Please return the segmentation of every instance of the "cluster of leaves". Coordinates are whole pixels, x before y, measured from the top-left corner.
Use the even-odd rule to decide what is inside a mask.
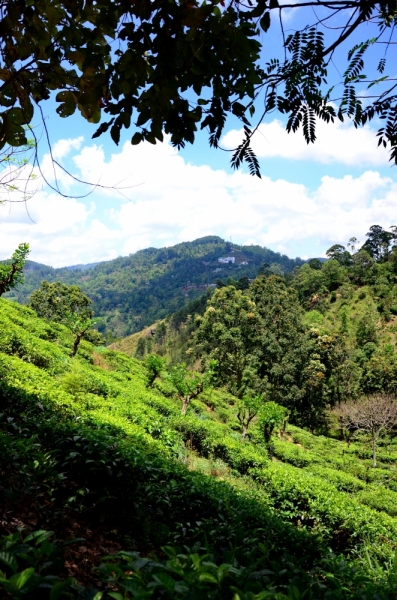
[[[23,270],[26,263],[27,257],[30,251],[28,243],[21,243],[14,252],[11,259],[0,265],[0,297],[2,295],[24,281]]]
[[[385,73],[386,57],[383,48],[393,48],[396,2],[363,3],[356,0],[341,0],[336,7],[321,1],[305,2],[300,11],[317,5],[321,14],[304,13],[305,25],[282,41],[285,59],[271,58],[263,68],[258,64],[262,48],[259,32],[268,32],[272,23],[272,13],[276,11],[284,35],[283,12],[290,6],[276,2],[260,2],[247,6],[215,0],[208,3],[171,1],[165,4],[153,4],[140,0],[133,2],[98,0],[94,3],[39,0],[33,4],[4,3],[0,17],[1,35],[1,63],[3,86],[0,98],[1,141],[16,146],[26,145],[26,126],[32,122],[34,104],[47,100],[55,90],[59,116],[68,117],[78,110],[89,123],[100,123],[94,138],[109,130],[114,143],[119,143],[122,129],[135,125],[131,143],[163,141],[164,133],[169,134],[172,143],[179,148],[194,141],[197,129],[208,128],[210,146],[218,147],[228,115],[232,115],[240,120],[244,129],[244,138],[232,157],[232,166],[237,167],[245,160],[252,174],[260,175],[258,162],[250,146],[251,137],[264,116],[275,109],[288,116],[287,131],[294,132],[301,126],[307,143],[316,140],[316,119],[330,123],[335,119],[351,118],[357,128],[378,116],[385,123],[378,131],[379,144],[390,147],[392,160],[397,160],[396,103],[394,79]],[[375,37],[361,40],[347,52],[347,68],[339,67],[341,95],[337,96],[333,86],[329,88],[329,68],[336,50],[344,47],[356,32],[370,24]],[[263,90],[265,109],[253,128],[250,123],[255,111],[255,100]],[[364,72],[365,58],[370,53],[367,65],[379,64],[368,77]],[[362,97],[369,98],[369,88],[373,101],[364,107]],[[187,90],[195,100],[190,102],[186,95]]]
[[[215,378],[217,384],[226,386],[229,391],[239,398],[260,396],[286,408],[295,422],[318,428],[324,421],[325,413],[328,403],[338,400],[338,390],[333,379],[333,368],[339,364],[343,347],[338,336],[326,334],[318,330],[306,330],[302,321],[303,312],[296,293],[281,277],[260,275],[246,291],[236,290],[234,286],[223,287],[215,291],[203,316],[197,318],[198,328],[194,335],[194,351],[202,357],[204,363],[209,359],[216,361]]]
[[[18,599],[40,597],[54,599],[68,597],[79,599],[88,598],[99,600],[101,596],[94,590],[89,590],[78,584],[75,578],[58,576],[63,574],[63,553],[68,546],[82,540],[73,540],[59,544],[51,540],[54,532],[38,530],[24,536],[20,531],[0,538],[0,589],[6,597]]]
[[[64,324],[73,333],[75,337],[71,353],[71,357],[75,357],[82,338],[88,338],[93,342],[99,344],[104,341],[103,336],[93,329],[95,322],[93,318],[94,312],[91,306],[91,300],[82,292],[78,286],[69,286],[60,282],[52,283],[43,281],[39,289],[32,294],[29,305],[42,318],[47,320]]]

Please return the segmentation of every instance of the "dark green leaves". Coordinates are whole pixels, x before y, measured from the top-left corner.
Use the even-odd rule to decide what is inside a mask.
[[[380,42],[388,45],[387,31],[395,18],[395,4],[369,5],[353,1],[352,8],[356,15],[353,25],[349,20],[338,29],[334,41],[324,42],[323,21],[303,28],[288,36],[285,42],[285,60],[269,60],[264,71],[258,64],[261,51],[258,29],[269,32],[272,9],[282,21],[283,9],[276,0],[261,0],[244,10],[232,3],[226,6],[216,1],[202,4],[173,0],[165,2],[106,0],[66,2],[61,0],[38,0],[34,3],[6,2],[0,20],[0,79],[4,86],[0,92],[0,144],[24,145],[27,141],[22,129],[33,119],[33,102],[38,103],[57,93],[57,113],[64,118],[73,114],[77,106],[82,117],[91,123],[99,123],[104,113],[111,118],[97,129],[94,138],[109,130],[113,141],[118,145],[123,130],[133,125],[143,129],[132,137],[134,143],[162,141],[164,132],[170,136],[171,143],[178,148],[194,142],[197,128],[208,128],[210,145],[217,148],[231,111],[245,126],[249,125],[244,110],[238,111],[236,102],[249,107],[264,92],[265,115],[274,108],[289,116],[287,130],[293,132],[301,127],[307,143],[315,142],[315,120],[332,121],[332,110],[342,120],[346,114],[358,128],[376,116],[387,119],[387,127],[379,130],[379,136],[392,150],[392,160],[397,156],[392,114],[397,100],[389,76],[365,79],[364,58]],[[370,19],[379,19],[380,31],[376,38],[360,42],[347,54],[348,68],[342,69],[341,94],[336,100],[327,88],[328,65],[335,52],[361,24],[365,24]],[[245,160],[252,174],[259,175],[259,166],[246,138],[235,152],[231,164],[236,168]],[[370,87],[379,86],[377,95],[365,110],[355,87],[365,81]],[[188,90],[200,97],[204,88],[209,100],[186,101]],[[384,74],[385,60],[376,56],[377,72]],[[322,4],[325,12],[329,6]]]
[[[270,12],[267,11],[260,20],[260,25],[263,31],[266,32],[267,32],[270,27]]]
[[[6,292],[12,289],[17,285],[23,282],[23,269],[26,263],[27,257],[30,251],[28,243],[21,243],[15,251],[10,259],[0,264],[0,296]]]

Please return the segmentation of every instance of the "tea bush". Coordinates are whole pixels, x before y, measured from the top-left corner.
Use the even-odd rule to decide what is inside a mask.
[[[305,467],[312,463],[318,461],[317,457],[310,451],[293,444],[274,439],[273,446],[274,455],[280,460],[298,467]]]
[[[397,492],[386,489],[382,486],[375,486],[368,486],[357,494],[356,498],[359,502],[379,511],[384,512],[392,516],[397,516]]]
[[[397,521],[386,514],[378,514],[374,511],[364,506],[347,494],[341,492],[333,485],[316,476],[291,466],[275,463],[264,469],[258,469],[254,474],[255,478],[264,485],[266,490],[272,498],[278,510],[286,517],[294,521],[298,520],[307,526],[321,531],[335,547],[352,548],[368,540],[373,546],[373,552],[381,558],[393,556],[397,531]]]
[[[311,473],[322,478],[336,487],[340,491],[345,491],[349,493],[354,493],[365,488],[366,484],[358,478],[350,474],[343,471],[317,465],[311,465],[308,469]]]
[[[136,359],[86,343],[73,361],[69,358],[71,338],[65,328],[45,325],[29,310],[0,299],[0,313],[3,319],[0,340],[19,340],[49,361],[25,361],[12,344],[4,341],[0,354],[0,496],[4,517],[28,509],[49,530],[57,531],[61,523],[82,519],[86,527],[102,526],[118,532],[125,550],[104,560],[94,576],[103,582],[101,590],[81,587],[61,566],[61,543],[43,533],[29,539],[27,531],[2,537],[0,552],[0,597],[54,598],[63,597],[125,600],[131,598],[211,598],[223,600],[348,599],[393,599],[396,582],[392,558],[396,549],[397,520],[391,516],[396,468],[385,460],[381,469],[370,469],[357,441],[350,445],[288,426],[284,441],[273,437],[275,461],[271,461],[262,438],[256,434],[242,444],[233,397],[221,390],[206,389],[183,417],[173,389],[159,379],[152,390],[147,388],[144,366]],[[46,551],[49,558],[45,567],[42,557]],[[389,455],[386,445],[379,452]]]

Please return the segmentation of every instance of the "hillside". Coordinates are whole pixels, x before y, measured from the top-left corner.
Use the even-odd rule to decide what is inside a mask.
[[[111,337],[124,337],[180,309],[190,300],[200,295],[219,278],[254,278],[262,265],[267,262],[275,272],[289,272],[304,262],[300,259],[293,259],[259,246],[240,246],[227,242],[216,236],[210,236],[196,240],[160,249],[150,248],[139,251],[132,255],[101,263],[88,269],[76,268],[55,269],[29,261],[25,270],[25,285],[5,296],[22,304],[26,304],[31,293],[40,286],[41,281],[45,279],[50,282],[59,281],[69,284],[77,284],[93,300],[95,312],[100,318],[98,325],[98,330]],[[233,262],[223,263],[219,262],[219,258],[229,258]]]
[[[0,596],[8,598],[50,598],[62,597],[95,599],[163,598],[234,599],[349,598],[393,599],[396,580],[392,566],[397,532],[397,452],[387,439],[379,442],[379,468],[371,468],[371,451],[364,438],[348,444],[287,425],[285,433],[273,434],[271,459],[268,447],[256,427],[243,445],[237,414],[237,399],[220,389],[206,388],[201,396],[191,401],[186,417],[180,414],[181,406],[165,373],[148,389],[144,364],[124,354],[82,343],[75,360],[69,358],[73,337],[63,326],[40,321],[31,310],[1,298],[0,365],[0,457],[2,510],[0,552],[1,569]]]
[[[259,387],[263,392],[278,388],[283,390],[278,401],[293,410],[296,403],[306,406],[305,417],[296,413],[298,422],[321,429],[321,415],[326,406],[332,406],[347,398],[358,398],[363,394],[385,392],[395,395],[397,391],[397,264],[395,251],[385,260],[375,261],[365,250],[361,250],[345,265],[332,258],[327,262],[310,261],[285,279],[269,274],[256,278],[242,294],[257,303],[254,316],[258,319],[257,329],[262,334],[252,337],[247,352],[251,358],[245,368],[248,378],[253,381],[259,377]],[[187,363],[190,368],[197,368],[203,358],[224,361],[223,373],[218,382],[226,386],[233,375],[232,357],[238,347],[244,347],[243,333],[247,326],[237,315],[230,319],[232,330],[225,322],[225,330],[221,337],[224,320],[221,314],[240,302],[237,290],[233,287],[219,289],[192,302],[175,314],[115,343],[110,347],[138,358],[155,353],[166,359],[167,364]],[[214,331],[218,332],[204,348],[198,336],[203,323],[208,321],[206,338]],[[209,316],[218,303],[222,308],[217,318],[210,323]],[[223,358],[221,343],[228,345],[229,358]],[[277,308],[289,296],[281,315]],[[232,345],[231,330],[238,334]],[[263,293],[268,295],[267,304],[262,303]],[[274,324],[278,321],[280,333],[276,333]]]

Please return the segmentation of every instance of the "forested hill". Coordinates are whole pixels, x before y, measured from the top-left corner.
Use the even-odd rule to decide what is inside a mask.
[[[114,348],[139,358],[155,353],[165,358],[168,364],[186,362],[199,367],[202,340],[197,338],[198,332],[207,323],[206,336],[212,340],[211,358],[217,361],[219,369],[222,361],[229,361],[235,349],[245,346],[250,359],[247,363],[247,380],[253,382],[255,373],[282,394],[281,403],[286,403],[290,391],[294,388],[299,401],[310,408],[304,422],[306,426],[317,414],[318,407],[337,403],[345,397],[355,397],[380,391],[397,394],[397,246],[395,238],[378,226],[373,226],[367,235],[368,239],[359,251],[350,251],[340,245],[334,245],[327,251],[328,261],[310,260],[285,278],[273,276],[271,272],[264,272],[244,289],[234,286],[219,286],[210,298],[203,296],[164,320],[115,344]],[[227,369],[221,382],[223,386],[234,377],[237,363]],[[282,330],[284,343],[275,343],[275,338]],[[248,310],[243,303],[251,300],[254,304]],[[249,326],[256,319],[258,319],[249,336]],[[244,321],[246,313],[251,315],[251,321]],[[239,305],[242,315],[233,313]],[[315,391],[310,385],[316,381]]]
[[[80,265],[75,269],[66,268],[56,269],[29,261],[25,269],[25,285],[5,296],[22,304],[26,304],[31,293],[38,288],[43,280],[77,284],[93,300],[95,313],[99,318],[98,329],[108,335],[122,337],[137,331],[157,320],[177,311],[191,300],[199,296],[219,278],[226,281],[229,277],[237,279],[254,278],[263,264],[267,262],[273,273],[289,273],[296,266],[302,265],[304,261],[298,258],[293,259],[259,246],[238,246],[215,236],[207,236],[191,242],[186,242],[167,248],[146,248],[128,256],[86,267]],[[229,259],[227,263],[218,262],[220,258]]]

